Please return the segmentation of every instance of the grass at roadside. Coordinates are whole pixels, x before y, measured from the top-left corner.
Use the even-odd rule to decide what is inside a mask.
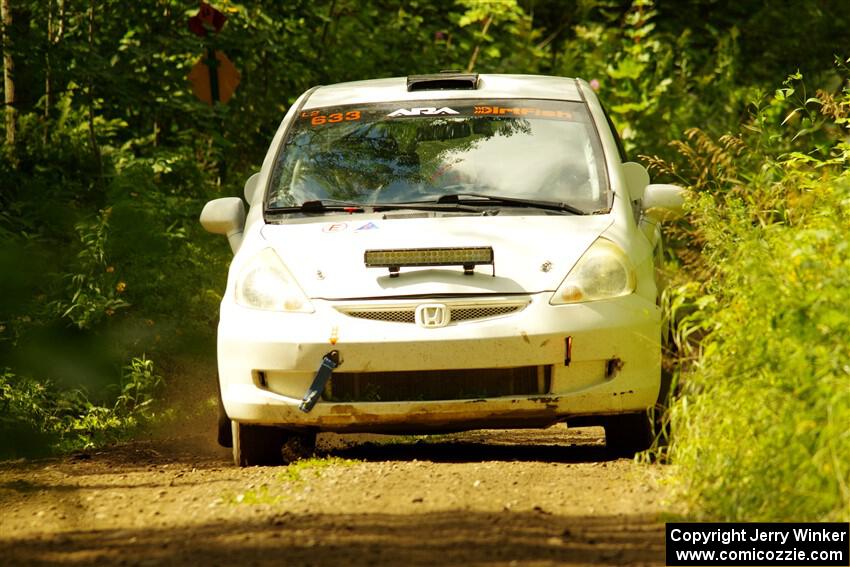
[[[357,464],[361,461],[332,456],[314,457],[297,461],[288,465],[278,476],[279,480],[286,483],[299,483],[304,481],[307,477],[318,478],[326,471],[331,468],[336,468],[349,467]]]
[[[715,187],[694,186],[699,195],[691,204],[692,239],[701,245],[700,260],[693,268],[700,282],[680,286],[673,295],[679,353],[686,365],[681,375],[682,395],[674,403],[672,415],[674,438],[671,455],[680,479],[680,496],[697,518],[733,521],[847,521],[850,517],[850,287],[850,244],[847,239],[850,228],[850,144],[844,138],[850,105],[850,94],[846,93],[840,105],[828,107],[825,95],[819,110],[839,109],[837,116],[810,115],[808,128],[819,128],[828,141],[804,151],[793,151],[792,139],[807,133],[772,127],[764,113],[756,117],[748,134],[696,147],[696,152],[721,154],[728,149],[730,160],[712,159],[718,179],[726,180]],[[803,113],[812,100],[794,110]],[[788,108],[778,104],[772,116]]]
[[[332,456],[314,457],[297,461],[286,466],[275,477],[281,484],[273,486],[265,484],[247,489],[236,494],[228,494],[223,498],[224,502],[231,504],[262,505],[272,505],[282,503],[289,499],[290,495],[279,491],[283,489],[300,487],[307,481],[320,478],[331,469],[341,469],[359,464],[360,461]]]

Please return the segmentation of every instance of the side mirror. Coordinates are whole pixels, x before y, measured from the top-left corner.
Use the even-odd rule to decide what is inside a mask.
[[[249,206],[251,206],[256,195],[257,190],[259,186],[259,173],[255,173],[249,177],[244,186],[244,193],[245,199]]]
[[[669,184],[651,184],[647,186],[642,199],[642,206],[646,217],[652,220],[657,221],[673,220],[683,215],[684,191],[680,186]]]
[[[646,188],[650,182],[649,174],[644,166],[635,162],[627,162],[622,164],[622,168],[629,194],[629,200],[636,203],[642,199]]]
[[[241,244],[246,215],[244,205],[241,199],[237,197],[230,197],[212,200],[205,205],[200,216],[200,222],[207,231],[212,233],[226,235],[232,250],[235,254]]]

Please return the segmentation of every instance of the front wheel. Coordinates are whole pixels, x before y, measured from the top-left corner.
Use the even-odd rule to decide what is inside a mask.
[[[281,451],[285,437],[285,432],[278,428],[266,426],[240,423],[236,421],[231,421],[233,458],[235,464],[241,467],[252,466],[275,465],[283,464],[283,457]]]
[[[232,420],[232,442],[234,463],[239,467],[287,464],[313,455],[316,443],[316,432],[293,432],[273,426],[240,423]]]
[[[605,420],[604,424],[607,448],[617,456],[633,457],[635,453],[649,449],[653,441],[653,430],[652,423],[646,412],[610,416]]]
[[[219,387],[217,391],[218,395],[217,435],[217,440],[220,446],[227,448],[233,448],[233,443],[232,428],[231,421],[227,415],[223,403]]]

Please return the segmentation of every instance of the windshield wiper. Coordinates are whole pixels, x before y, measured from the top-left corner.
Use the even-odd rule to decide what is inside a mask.
[[[512,197],[496,196],[478,193],[457,193],[440,196],[435,202],[438,203],[450,204],[483,205],[504,205],[534,208],[571,213],[577,215],[586,215],[587,212],[566,203],[562,203],[551,201],[532,200]],[[464,199],[471,196],[474,199]]]
[[[431,211],[459,211],[477,213],[482,212],[476,207],[455,203],[425,202],[401,203],[360,203],[329,199],[307,201],[298,206],[270,207],[265,209],[266,214],[279,214],[294,213],[317,214],[340,211],[350,213],[375,212],[379,211],[409,209]]]
[[[329,199],[319,200],[306,201],[300,205],[293,206],[273,207],[269,207],[265,209],[265,213],[291,213],[295,212],[308,213],[320,213],[336,211],[355,212],[364,212],[364,206],[359,203]]]

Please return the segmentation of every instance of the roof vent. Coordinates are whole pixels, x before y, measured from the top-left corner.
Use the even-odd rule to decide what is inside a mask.
[[[454,70],[447,70],[437,74],[419,75],[412,75],[407,77],[407,90],[410,92],[432,90],[475,90],[478,86],[478,79],[479,75],[476,73],[464,73]]]

